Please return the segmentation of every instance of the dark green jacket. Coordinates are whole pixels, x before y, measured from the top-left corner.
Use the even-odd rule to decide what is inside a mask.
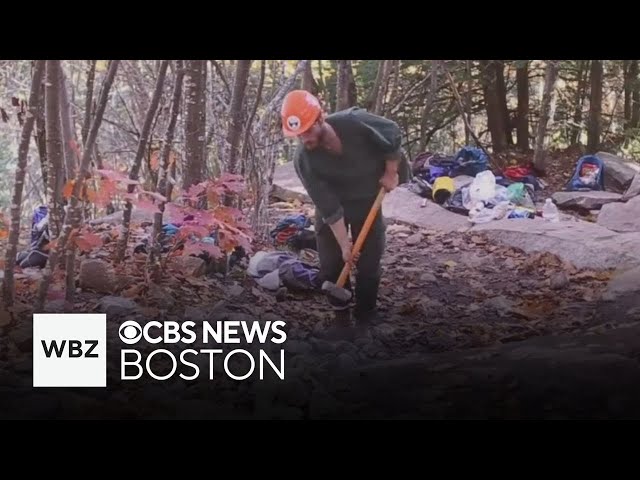
[[[343,217],[344,213],[343,205],[353,200],[375,199],[380,187],[379,180],[384,175],[386,159],[393,155],[401,155],[401,131],[396,123],[383,117],[372,114],[361,108],[355,107],[328,115],[326,120],[336,131],[342,142],[342,154],[337,156],[320,149],[313,151],[307,151],[302,144],[298,146],[294,159],[294,164],[297,174],[316,207],[316,217],[326,223],[333,223]],[[404,157],[399,168],[400,184],[408,181],[409,170],[407,161]]]

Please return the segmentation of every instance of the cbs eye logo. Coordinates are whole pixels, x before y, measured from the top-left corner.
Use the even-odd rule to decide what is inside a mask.
[[[124,322],[119,329],[119,335],[122,342],[128,345],[136,344],[141,338],[143,334],[142,329],[138,323],[134,321],[130,320]]]

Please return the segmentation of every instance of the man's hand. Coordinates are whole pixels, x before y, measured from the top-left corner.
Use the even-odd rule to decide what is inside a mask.
[[[350,263],[355,264],[358,260],[360,255],[358,252],[353,259],[351,257],[353,245],[350,239],[347,239],[343,244],[341,248],[343,261],[346,263]]]
[[[396,172],[385,172],[385,173],[380,180],[380,183],[388,193],[398,186],[399,182],[399,174]]]

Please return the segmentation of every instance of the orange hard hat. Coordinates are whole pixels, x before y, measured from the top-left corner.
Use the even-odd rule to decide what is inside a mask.
[[[319,100],[309,92],[305,90],[293,90],[286,95],[283,102],[281,110],[282,126],[284,135],[288,137],[293,137],[301,134],[310,128],[318,118],[322,110]]]

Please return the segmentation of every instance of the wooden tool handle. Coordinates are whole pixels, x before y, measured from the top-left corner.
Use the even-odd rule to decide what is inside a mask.
[[[362,228],[354,245],[352,251],[352,258],[360,251],[369,232],[383,201],[386,191],[382,186],[375,201],[371,208]],[[350,271],[351,263],[345,263],[337,282],[337,287],[342,288],[346,282]]]

